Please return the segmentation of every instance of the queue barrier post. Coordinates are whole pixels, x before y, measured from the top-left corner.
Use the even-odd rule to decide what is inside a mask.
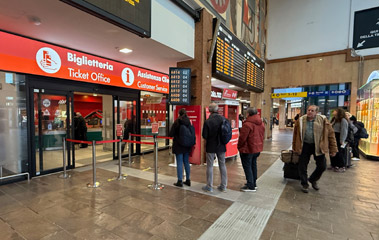
[[[96,142],[94,139],[92,142],[92,159],[93,175],[93,183],[88,183],[87,186],[89,188],[96,188],[100,186],[100,183],[96,181]]]
[[[67,156],[66,158],[67,146],[66,139],[64,136],[62,140],[63,148],[63,174],[60,175],[59,178],[67,179],[67,178],[71,177],[67,172]]]
[[[118,152],[119,168],[119,175],[117,179],[120,180],[126,179],[127,177],[122,174],[122,155],[121,157],[122,153],[121,151],[122,147],[121,148],[122,144],[122,139],[120,139],[120,141],[118,143]]]
[[[133,163],[131,158],[132,152],[132,148],[131,150],[132,145],[131,142],[128,142],[128,164],[131,165]],[[132,136],[131,135],[133,134],[129,134],[129,136],[128,140],[131,141]]]
[[[155,168],[154,177],[154,183],[147,186],[150,188],[154,190],[162,190],[164,187],[164,185],[158,183],[158,147],[157,136],[155,135],[153,135],[154,141],[154,170]]]

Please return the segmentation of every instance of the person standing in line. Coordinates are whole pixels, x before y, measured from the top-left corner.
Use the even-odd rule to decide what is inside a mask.
[[[173,141],[173,145],[172,150],[176,157],[177,165],[177,176],[178,180],[174,185],[179,187],[183,187],[183,164],[185,169],[186,176],[186,180],[184,184],[191,186],[190,174],[190,170],[189,155],[192,149],[192,145],[191,147],[182,146],[180,143],[180,140],[183,136],[180,135],[180,129],[181,125],[185,125],[185,127],[190,127],[191,123],[184,108],[179,110],[179,117],[175,121],[172,126],[170,131],[169,136],[174,138]]]
[[[325,154],[330,154],[330,156],[335,156],[338,150],[333,129],[326,117],[322,115],[317,115],[319,107],[315,105],[310,105],[307,109],[307,113],[296,121],[293,134],[293,140],[292,147],[293,151],[299,154],[299,161],[298,165],[299,169],[300,180],[302,188],[302,192],[307,193],[309,187],[308,180],[312,186],[316,191],[319,190],[317,182],[321,177],[326,168],[326,163]],[[313,155],[316,162],[316,168],[308,179],[307,169],[311,155]]]
[[[224,117],[218,114],[218,105],[212,102],[209,107],[210,116],[204,123],[202,131],[202,136],[206,141],[206,151],[207,171],[206,169],[207,184],[202,189],[207,192],[213,192],[213,164],[216,154],[218,159],[219,167],[221,178],[221,184],[216,188],[222,192],[226,192],[227,182],[227,172],[225,163],[225,159],[226,145],[221,143],[220,138],[220,132],[221,126],[223,122]]]
[[[245,120],[243,115],[241,114],[239,114],[239,130],[240,132],[243,125],[243,121]]]
[[[346,171],[344,157],[345,159],[345,154],[346,140],[348,135],[349,121],[346,114],[344,109],[340,108],[337,108],[337,109],[333,111],[333,117],[331,121],[333,129],[335,133],[335,137],[337,142],[338,152],[335,156],[331,158],[331,166],[328,170],[334,170],[335,172],[339,172],[341,173]]]
[[[361,136],[366,134],[362,133],[363,130],[364,132],[364,123],[357,121],[356,117],[353,114],[350,118],[351,123],[358,129],[356,133],[354,135],[354,142],[351,147],[352,147],[352,150],[353,156],[352,160],[357,161],[359,161],[360,160],[359,155],[359,147],[358,149],[360,139],[363,137]]]
[[[257,159],[263,149],[265,127],[260,117],[256,108],[248,108],[247,111],[247,118],[244,122],[242,127],[238,141],[238,149],[240,153],[241,160],[245,174],[247,182],[247,184],[241,188],[241,191],[246,192],[255,192],[257,188],[256,182],[257,178]]]

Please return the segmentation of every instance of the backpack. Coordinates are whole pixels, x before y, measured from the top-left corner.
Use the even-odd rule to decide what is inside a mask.
[[[191,147],[195,145],[196,143],[196,139],[195,130],[193,126],[193,125],[190,124],[188,127],[186,125],[182,124],[180,124],[179,131],[179,136],[178,141],[181,146],[186,147]]]
[[[354,143],[354,131],[352,127],[351,127],[349,123],[348,128],[348,133],[346,139],[346,143],[347,141],[350,145]]]
[[[356,138],[368,138],[369,136],[366,129],[364,128],[364,124],[361,122],[360,121],[356,121],[355,125],[358,129],[357,133],[355,135]]]
[[[223,121],[220,127],[220,141],[222,144],[226,144],[231,140],[232,136],[232,130],[230,122],[225,118],[223,118]]]

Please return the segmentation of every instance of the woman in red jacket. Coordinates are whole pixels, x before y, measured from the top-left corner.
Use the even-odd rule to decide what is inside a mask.
[[[247,184],[241,188],[241,191],[246,192],[255,192],[257,188],[256,182],[257,178],[257,158],[260,154],[263,149],[264,134],[265,130],[264,124],[259,116],[256,108],[249,108],[247,111],[247,118],[244,122],[240,132],[238,143],[238,148],[240,155],[241,160],[244,170],[246,176]]]

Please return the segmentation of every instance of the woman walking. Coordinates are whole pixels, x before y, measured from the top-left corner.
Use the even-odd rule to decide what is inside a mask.
[[[345,164],[344,156],[346,144],[346,140],[348,133],[349,121],[346,115],[345,110],[341,108],[337,108],[337,109],[333,111],[333,117],[331,122],[335,133],[336,143],[337,141],[338,153],[333,157],[331,157],[331,165],[330,170],[334,170],[336,172],[345,172]]]

